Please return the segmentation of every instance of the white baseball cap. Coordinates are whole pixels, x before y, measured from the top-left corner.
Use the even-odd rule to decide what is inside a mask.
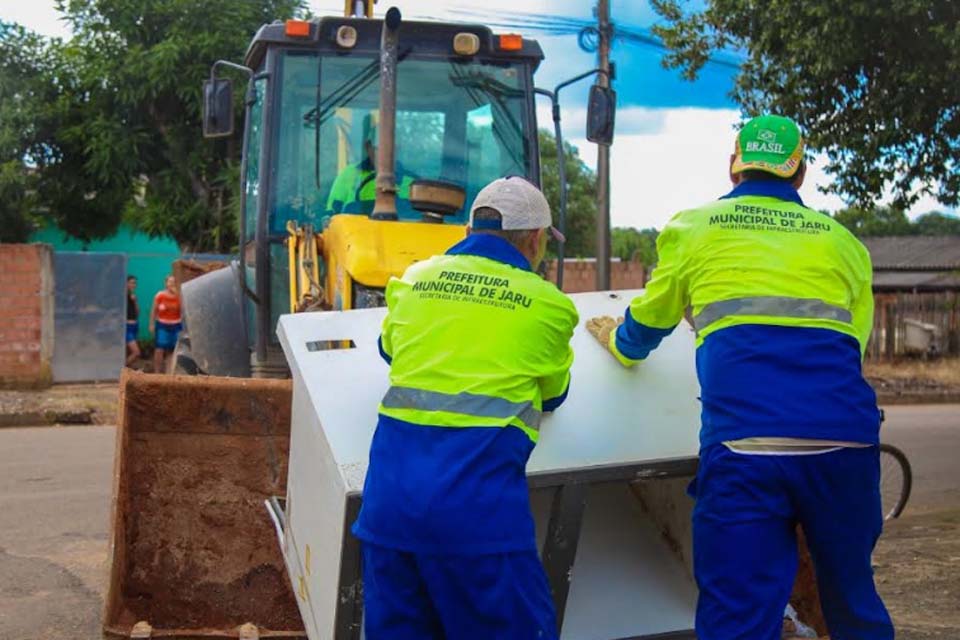
[[[470,214],[470,227],[474,229],[517,230],[549,229],[554,238],[560,242],[565,242],[565,238],[561,232],[552,226],[552,219],[548,202],[542,192],[534,185],[523,177],[511,176],[495,180],[483,188],[477,195],[473,203]],[[502,220],[474,220],[474,213],[480,208],[490,208],[499,212]]]

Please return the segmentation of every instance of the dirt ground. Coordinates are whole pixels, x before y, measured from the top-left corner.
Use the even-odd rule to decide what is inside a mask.
[[[960,634],[960,517],[959,509],[914,514],[888,523],[873,556],[878,587],[896,623],[898,640],[956,640]]]
[[[897,640],[956,640],[960,635],[960,608],[956,607],[960,599],[960,508],[915,513],[887,522],[873,556],[876,584],[894,622]],[[819,640],[830,640],[827,636]]]
[[[939,400],[956,402],[960,397],[960,359],[951,358],[934,360],[907,359],[891,362],[869,362],[864,365],[864,373],[877,392],[881,403],[912,402],[926,402]]]
[[[11,427],[84,424],[115,425],[118,419],[119,389],[117,382],[56,384],[48,388],[36,390],[20,389],[0,389],[0,427]],[[134,362],[131,368],[138,371],[152,373],[152,352],[146,350],[141,358]]]
[[[97,384],[58,384],[44,390],[0,390],[0,427],[9,426],[26,426],[56,424],[117,424],[118,387],[116,383],[99,383]]]

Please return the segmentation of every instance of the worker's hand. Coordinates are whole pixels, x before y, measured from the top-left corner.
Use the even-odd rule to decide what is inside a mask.
[[[149,332],[151,335],[151,336],[155,334],[155,327],[154,323],[151,322],[149,325]]]
[[[610,316],[599,316],[588,320],[586,324],[587,331],[598,340],[604,348],[608,348],[610,340],[610,336],[623,321],[622,317],[615,319]]]
[[[624,322],[623,316],[616,319],[609,316],[601,316],[587,320],[586,327],[589,333],[594,336],[604,349],[611,353],[618,362],[625,367],[629,368],[636,364],[638,361],[628,359],[617,351],[614,346],[616,331],[617,327]]]

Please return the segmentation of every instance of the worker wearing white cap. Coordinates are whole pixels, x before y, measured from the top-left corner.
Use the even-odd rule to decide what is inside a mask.
[[[536,443],[542,413],[555,410],[567,396],[573,353],[569,343],[579,317],[570,299],[534,272],[544,257],[548,236],[554,234],[549,207],[541,191],[522,177],[496,179],[478,194],[471,210],[468,237],[443,254],[411,266],[400,279],[391,279],[385,292],[388,309],[380,340],[381,353],[390,366],[390,386],[381,403],[364,489],[362,510],[352,531],[362,541],[366,637],[370,640],[476,639],[547,640],[557,637],[555,613],[547,580],[538,557],[525,473],[526,462]]]

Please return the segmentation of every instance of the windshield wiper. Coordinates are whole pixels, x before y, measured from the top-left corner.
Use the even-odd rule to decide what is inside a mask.
[[[335,109],[349,105],[355,98],[368,88],[371,83],[379,77],[379,59],[373,59],[371,63],[364,67],[351,78],[338,87],[335,91],[322,100],[318,100],[317,106],[309,111],[304,116],[305,124],[313,124],[320,126],[328,121]],[[404,61],[413,48],[409,47],[398,54],[398,62]]]
[[[525,147],[521,124],[505,104],[504,97],[522,97],[524,91],[510,87],[483,74],[466,73],[455,65],[451,64],[451,73],[449,78],[452,84],[464,89],[476,106],[489,104],[494,114],[492,129],[493,134],[506,149],[514,149],[518,147]],[[489,100],[484,100],[479,97],[478,91],[482,93]],[[511,142],[506,139],[508,134],[512,137]]]
[[[322,71],[322,59],[318,60],[317,102],[315,107],[304,114],[303,119],[305,128],[315,127],[315,185],[320,190],[320,164],[321,130],[323,124],[328,121],[336,109],[348,105],[359,95],[368,88],[371,83],[379,77],[379,58],[375,58],[332,92],[325,99],[321,99],[322,91],[321,75]],[[413,47],[409,47],[398,54],[398,63],[406,58]]]

